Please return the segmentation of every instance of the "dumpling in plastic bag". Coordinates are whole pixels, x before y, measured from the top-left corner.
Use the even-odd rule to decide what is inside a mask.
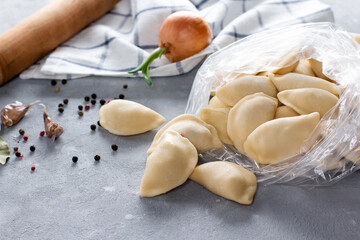
[[[185,182],[193,171],[197,163],[198,159],[197,151],[193,145],[188,139],[184,138],[178,133],[168,129],[162,136],[157,145],[147,159],[145,171],[141,182],[140,191],[140,195],[143,197],[153,197],[167,192],[179,186]]]
[[[358,145],[357,147],[350,151],[345,154],[344,157],[354,163],[355,165],[360,166],[360,149]]]
[[[291,108],[287,106],[279,106],[276,111],[275,116],[275,118],[291,117],[295,116],[299,116],[299,114]]]
[[[269,73],[278,74],[286,74],[290,72],[294,71],[298,64],[297,55],[294,53],[290,53],[279,62],[278,66],[286,66],[275,70],[269,71]]]
[[[304,74],[293,73],[289,73],[287,74],[278,76],[270,75],[269,76],[273,83],[275,85],[279,92],[290,89],[309,88],[317,88],[325,90],[336,95],[340,94],[339,93],[339,89],[337,85],[321,78],[303,75]]]
[[[215,96],[211,98],[208,104],[209,107],[216,108],[227,108],[231,107],[229,106],[223,102],[216,96]]]
[[[226,144],[232,145],[232,142],[228,135],[227,130],[227,124],[228,116],[230,109],[231,108],[202,108],[200,111],[200,119],[209,124],[215,127],[220,138],[220,140]]]
[[[193,115],[188,114],[184,114],[177,117],[173,119],[157,132],[150,147],[146,153],[150,154],[158,143],[158,141],[162,134],[168,129],[176,131],[186,138],[194,145],[199,154],[215,148],[221,148],[222,144],[218,136],[216,129],[212,126],[206,123]]]
[[[269,164],[277,162],[300,153],[300,148],[302,144],[310,135],[318,123],[320,119],[319,113],[311,113],[311,114],[292,117],[276,119],[265,123],[256,128],[248,137],[244,144],[245,154],[260,164]]]
[[[301,59],[298,64],[294,70],[295,74],[296,73],[302,74],[310,76],[315,76],[315,75],[308,60],[306,59]]]
[[[328,92],[324,90],[315,88],[303,88],[299,89],[292,89],[283,91],[278,93],[278,97],[279,101],[285,105],[290,107],[300,114],[308,114],[314,112],[320,112],[321,117],[333,107],[335,106],[339,99],[335,95]]]
[[[229,82],[220,88],[216,91],[216,95],[219,99],[225,103],[230,106],[234,106],[238,101],[247,96],[255,93],[262,92],[272,97],[276,97],[277,91],[275,87],[271,81],[267,77],[261,76],[244,76],[246,77],[241,77]]]
[[[360,34],[357,34],[353,35],[354,38],[357,43],[360,44]]]
[[[320,161],[316,159],[312,162],[312,165],[316,168],[323,171],[329,171],[342,168],[345,166],[345,161],[343,160],[341,160],[341,155],[340,157],[338,153],[330,153],[327,152],[323,154],[325,154],[326,155],[322,157]]]
[[[269,96],[263,93],[256,93],[251,95],[247,96],[242,99],[230,110],[228,118],[227,129],[228,134],[234,145],[239,152],[244,153],[244,149],[243,145],[245,141],[249,134],[262,124],[273,119],[274,119],[278,103],[277,99]]]
[[[316,60],[311,58],[310,60],[309,58],[309,62],[312,69],[316,76],[329,81],[334,81],[332,80],[323,74],[322,63],[322,62]]]
[[[124,100],[112,100],[111,102],[101,107],[99,111],[99,118],[101,126],[113,134],[126,136],[127,135],[133,135],[143,133],[156,128],[166,121],[164,117],[156,112],[138,103],[132,101]]]
[[[248,205],[252,203],[254,195],[256,191],[257,187],[257,182],[256,177],[253,173],[246,169],[241,166],[231,162],[219,161],[212,162],[206,163],[196,167],[192,174],[191,173],[190,179],[198,183],[206,188],[212,192],[225,198],[239,203]]]

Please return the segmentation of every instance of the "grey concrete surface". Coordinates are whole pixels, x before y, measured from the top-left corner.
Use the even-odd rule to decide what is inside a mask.
[[[182,239],[360,239],[360,172],[356,173],[334,185],[310,190],[291,186],[274,185],[266,187],[260,186],[256,194],[254,202],[251,206],[243,206],[214,195],[194,182],[188,181],[182,186],[164,195],[149,199],[140,198],[138,194],[140,181],[145,167],[146,151],[156,131],[136,136],[126,137],[117,137],[100,128],[92,132],[89,127],[98,120],[99,103],[79,118],[77,114],[77,105],[84,104],[83,97],[95,92],[99,98],[111,99],[123,93],[126,99],[137,101],[159,112],[169,119],[183,113],[196,69],[191,72],[181,76],[154,79],[154,88],[148,88],[142,79],[91,77],[85,79],[69,81],[65,86],[58,82],[61,91],[56,94],[49,80],[24,80],[16,79],[0,88],[0,107],[17,100],[27,103],[39,99],[47,105],[49,115],[66,128],[64,133],[55,143],[45,137],[39,137],[39,133],[43,128],[42,111],[39,106],[33,107],[19,124],[11,128],[2,129],[0,133],[12,147],[18,146],[24,157],[21,161],[13,156],[5,166],[0,166],[0,239]],[[51,0],[0,0],[0,34]],[[346,29],[360,32],[360,18],[355,7],[358,1],[345,1],[327,0],[334,7],[336,21]],[[57,113],[57,106],[64,98],[69,98],[69,103],[62,114]],[[30,139],[26,142],[19,138],[18,131],[21,127],[25,130]],[[77,164],[73,164],[71,158],[74,154],[80,158]],[[119,146],[118,152],[113,152],[110,147],[114,143]],[[35,153],[30,153],[29,148],[33,143],[36,147]],[[93,158],[98,153],[101,157],[100,162],[95,162]],[[122,89],[122,83],[128,83],[128,89]],[[30,169],[33,165],[37,167],[33,173]]]

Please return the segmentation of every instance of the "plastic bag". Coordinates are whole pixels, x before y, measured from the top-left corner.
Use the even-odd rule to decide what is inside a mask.
[[[207,106],[210,94],[225,83],[244,73],[251,74],[276,69],[294,64],[299,59],[313,58],[323,63],[323,72],[326,76],[340,84],[342,91],[337,105],[328,112],[321,120],[309,138],[303,144],[299,154],[276,163],[261,167],[253,160],[240,153],[232,146],[224,145],[222,149],[216,149],[200,155],[200,159],[207,161],[222,160],[235,162],[254,172],[258,176],[258,181],[266,184],[281,183],[300,185],[321,185],[333,183],[347,176],[360,168],[360,47],[347,32],[329,23],[318,23],[314,24],[303,24],[271,30],[255,34],[236,42],[208,57],[199,70],[194,81],[185,112],[199,115],[200,109]]]

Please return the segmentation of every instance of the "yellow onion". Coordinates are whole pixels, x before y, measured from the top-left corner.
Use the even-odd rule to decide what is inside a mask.
[[[141,70],[147,83],[151,86],[152,83],[148,73],[149,66],[153,60],[160,57],[164,54],[167,59],[172,62],[177,62],[194,55],[208,46],[211,41],[212,33],[208,24],[196,13],[189,11],[179,11],[168,16],[164,21],[160,29],[158,48],[152,52],[146,60],[137,68],[129,73],[134,73]]]
[[[169,61],[174,62],[180,61],[191,56],[196,54],[209,45],[212,37],[212,33],[210,28],[208,24],[197,14],[193,12],[189,11],[180,11],[172,14],[167,17],[163,23],[160,29],[159,36],[159,42],[158,46],[161,48],[166,47],[164,54]]]

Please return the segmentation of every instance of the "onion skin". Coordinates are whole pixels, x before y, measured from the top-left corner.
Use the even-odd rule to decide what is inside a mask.
[[[166,46],[166,50],[164,54],[169,61],[174,62],[180,61],[184,59],[194,55],[199,52],[205,48],[210,44],[212,37],[212,33],[210,28],[208,24],[197,14],[193,12],[189,11],[180,11],[172,14],[167,17],[163,23],[160,29],[159,36],[159,41],[158,46],[161,48]]]

